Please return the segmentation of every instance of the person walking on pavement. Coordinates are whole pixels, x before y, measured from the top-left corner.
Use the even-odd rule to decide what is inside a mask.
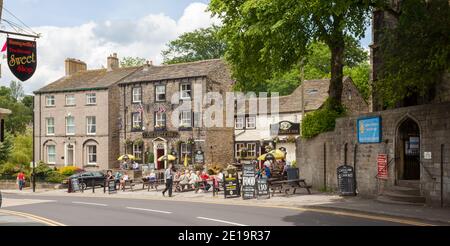
[[[22,191],[25,185],[25,174],[21,171],[17,176],[18,186],[19,184],[19,190]]]
[[[162,193],[164,197],[167,190],[169,193],[169,197],[172,197],[173,179],[173,171],[172,164],[170,164],[168,168],[169,169],[166,169],[165,173],[166,187],[164,191]]]

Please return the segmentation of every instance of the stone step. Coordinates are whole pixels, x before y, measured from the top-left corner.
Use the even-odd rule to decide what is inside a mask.
[[[396,186],[405,187],[417,189],[420,189],[420,180],[398,180],[398,185]]]
[[[409,202],[395,201],[387,197],[383,196],[378,196],[376,200],[375,201],[385,204],[392,204],[401,205],[418,206],[425,206],[425,204],[423,203],[413,203]]]
[[[390,200],[403,202],[412,203],[420,203],[424,204],[426,201],[426,199],[424,197],[420,196],[403,194],[401,193],[391,191],[387,191],[383,193],[383,196],[390,199]]]
[[[393,192],[406,195],[415,196],[421,196],[420,189],[413,188],[407,187],[398,186],[394,186],[387,189],[387,192]]]

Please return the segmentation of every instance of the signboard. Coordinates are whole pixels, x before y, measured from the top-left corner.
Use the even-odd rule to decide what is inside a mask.
[[[424,152],[424,159],[427,160],[432,160],[432,152]]]
[[[243,187],[242,190],[243,194],[243,198],[244,200],[253,199],[256,197],[256,173],[255,166],[252,164],[248,165],[243,165],[243,179],[242,183]]]
[[[143,137],[144,139],[161,138],[179,138],[179,132],[175,132],[165,131],[167,132],[161,131],[157,131],[153,132],[145,132],[143,133]]]
[[[287,121],[286,121],[279,122],[281,123],[271,125],[271,134],[272,136],[287,135],[300,135],[300,124]]]
[[[116,186],[116,181],[114,180],[109,180],[108,183],[108,193],[110,194],[117,193]]]
[[[195,164],[204,164],[204,152],[202,151],[197,151],[196,153],[195,151],[194,160]]]
[[[358,131],[358,141],[360,144],[381,143],[382,139],[381,121],[381,117],[372,117],[370,118],[364,118],[358,119],[357,123]]]
[[[75,178],[76,179],[71,179],[70,182],[71,187],[70,190],[73,194],[74,193],[81,190],[79,182],[79,180]]]
[[[298,180],[300,178],[299,175],[299,169],[297,168],[288,168],[287,170],[287,174],[288,180]]]
[[[353,167],[349,166],[340,166],[337,171],[338,183],[338,187],[342,196],[355,196],[356,194],[355,179],[354,171]]]
[[[11,71],[19,80],[24,81],[28,80],[32,77],[36,70],[37,64],[37,57],[36,42],[34,41],[14,39],[12,38],[7,38],[7,59],[8,65]]]
[[[388,178],[388,155],[384,154],[379,154],[377,159],[378,167],[378,179],[382,179],[387,180]]]
[[[239,184],[237,177],[227,177],[226,179],[225,177],[224,187],[224,191],[225,199],[231,198],[235,198],[240,197]]]
[[[270,193],[268,179],[266,178],[261,178],[257,180],[257,199],[270,199]]]

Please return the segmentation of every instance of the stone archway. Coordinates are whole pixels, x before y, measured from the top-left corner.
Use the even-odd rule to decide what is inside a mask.
[[[421,137],[420,127],[417,121],[410,116],[406,116],[401,120],[397,126],[396,143],[396,157],[397,155],[396,166],[397,180],[420,180]]]
[[[167,155],[168,151],[168,141],[165,139],[161,138],[157,138],[152,141],[153,145],[153,149],[155,158],[156,168],[157,170],[161,170],[166,168],[166,162],[162,161],[158,161],[159,158],[165,155]]]

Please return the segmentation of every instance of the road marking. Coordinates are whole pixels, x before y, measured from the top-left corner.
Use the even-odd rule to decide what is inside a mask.
[[[197,219],[212,221],[221,223],[233,225],[238,226],[247,226],[249,225],[245,225],[232,222],[222,220],[214,219],[203,217],[197,217]]]
[[[147,209],[141,208],[127,207],[127,209],[132,210],[144,211],[149,212],[159,213],[166,214],[172,214],[172,212],[164,211],[157,210]]]
[[[109,205],[104,204],[95,203],[79,202],[71,202],[74,204],[88,205],[95,206],[100,206],[105,207]]]
[[[13,211],[1,209],[0,212],[5,214],[23,217],[45,224],[49,226],[66,226],[66,225],[46,218],[35,215],[22,212]]]

